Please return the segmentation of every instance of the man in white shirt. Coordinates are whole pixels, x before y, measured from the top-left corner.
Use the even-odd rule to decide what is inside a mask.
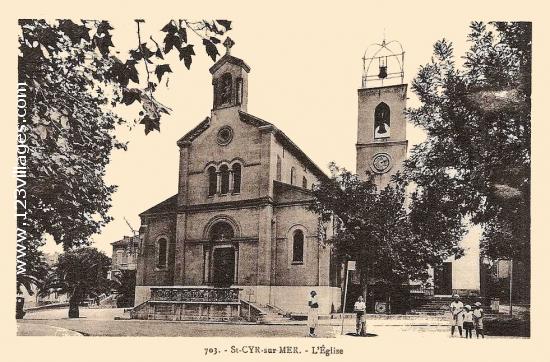
[[[452,319],[451,323],[451,335],[453,336],[455,331],[455,327],[457,327],[460,335],[462,338],[462,328],[463,322],[462,318],[464,306],[462,302],[460,301],[459,297],[456,293],[453,297],[453,302],[451,302],[450,307]]]
[[[309,335],[310,337],[314,337],[316,336],[315,331],[316,326],[317,328],[318,322],[318,308],[319,306],[317,298],[317,294],[315,291],[311,291],[310,296],[308,303],[309,308],[308,313],[308,319]]]
[[[366,309],[366,305],[364,301],[362,296],[359,296],[357,301],[355,302],[354,307],[354,311],[356,314],[356,334],[362,336],[366,335],[366,325],[365,327],[366,322],[365,317]]]

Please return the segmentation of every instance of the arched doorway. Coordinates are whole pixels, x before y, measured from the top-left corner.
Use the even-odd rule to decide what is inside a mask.
[[[238,248],[233,244],[234,232],[233,227],[228,223],[224,221],[218,221],[210,229],[209,234],[209,238],[211,242],[212,251],[211,256],[211,283],[216,287],[228,287],[236,283],[237,267],[236,263]]]

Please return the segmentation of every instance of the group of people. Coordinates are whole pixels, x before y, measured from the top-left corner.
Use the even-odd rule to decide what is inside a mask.
[[[451,325],[451,336],[454,336],[456,328],[462,338],[464,329],[464,338],[472,338],[472,331],[475,330],[477,339],[480,335],[484,339],[483,324],[484,313],[480,302],[476,302],[472,308],[470,305],[464,305],[460,300],[459,296],[455,294],[450,305],[450,309],[452,318]],[[315,330],[318,324],[318,312],[319,304],[317,298],[317,292],[311,291],[308,303],[309,308],[308,315],[308,319],[309,337],[316,337]],[[356,331],[357,335],[366,336],[366,324],[365,320],[366,306],[362,296],[359,296],[354,305],[354,312],[356,315]]]
[[[453,300],[450,305],[452,319],[451,330],[451,336],[454,336],[455,330],[456,328],[462,338],[464,329],[465,338],[472,338],[472,332],[475,328],[477,339],[480,335],[484,339],[483,322],[484,313],[480,302],[476,302],[473,308],[469,305],[464,305],[460,300],[459,295],[453,295]]]
[[[308,302],[309,309],[308,314],[308,319],[309,337],[316,337],[315,330],[318,324],[318,312],[319,304],[317,298],[317,293],[314,291],[310,291],[310,298]],[[354,305],[354,311],[356,314],[356,331],[357,335],[364,336],[366,335],[366,322],[365,318],[366,310],[366,304],[361,296],[360,295]]]

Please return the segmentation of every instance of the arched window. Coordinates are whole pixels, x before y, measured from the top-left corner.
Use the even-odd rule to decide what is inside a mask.
[[[158,249],[158,254],[157,267],[161,268],[165,268],[167,265],[167,261],[168,243],[166,239],[164,238],[160,238],[157,243]]]
[[[290,180],[291,185],[295,185],[296,183],[296,171],[295,167],[291,167]]]
[[[232,239],[234,236],[234,231],[232,226],[228,223],[223,221],[219,221],[214,224],[211,228],[209,232],[210,240],[215,241],[226,241]]]
[[[307,189],[307,185],[308,185],[306,177],[304,176],[302,180],[302,187],[305,189]]]
[[[222,165],[220,168],[221,185],[220,189],[220,193],[223,194],[227,194],[229,191],[229,169],[227,165]]]
[[[211,196],[215,195],[217,190],[217,177],[216,170],[214,166],[210,166],[208,169],[208,195]]]
[[[374,132],[374,138],[384,138],[390,136],[390,108],[386,103],[382,102],[377,105],[375,109]]]
[[[296,230],[293,234],[293,243],[292,262],[295,263],[303,263],[304,257],[304,235],[302,230]]]
[[[236,163],[232,166],[233,178],[233,193],[240,193],[241,189],[241,165],[237,163]]]
[[[219,95],[219,99],[220,103],[219,105],[224,105],[222,104],[230,103],[232,98],[232,78],[230,73],[226,73],[222,75],[221,80]]]
[[[278,154],[277,156],[276,171],[276,179],[277,181],[281,181],[282,173],[282,163],[281,158]]]
[[[236,103],[237,105],[241,105],[243,100],[243,78],[237,78],[236,81]]]

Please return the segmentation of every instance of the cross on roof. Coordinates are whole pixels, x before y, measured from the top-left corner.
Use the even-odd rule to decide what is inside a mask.
[[[236,43],[229,37],[227,37],[223,43],[226,49],[226,54],[230,54],[230,51],[231,47]]]

